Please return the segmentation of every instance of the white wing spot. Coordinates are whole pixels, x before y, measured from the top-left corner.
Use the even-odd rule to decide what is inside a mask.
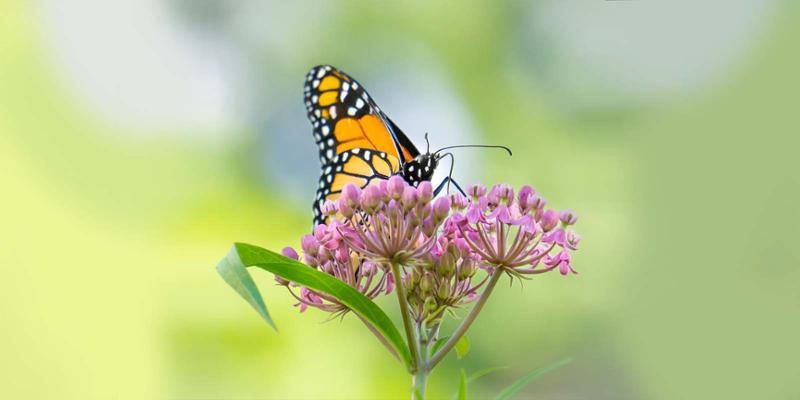
[[[328,149],[326,153],[327,158],[332,158],[334,154],[332,149]]]
[[[320,81],[317,79],[315,79],[312,83],[313,88],[317,88],[319,85]]]
[[[336,111],[336,107],[332,105],[329,109],[329,111],[331,119],[335,119],[337,115]]]
[[[356,148],[352,150],[352,153],[355,154],[359,154],[361,150],[360,148]]]
[[[322,69],[319,69],[316,75],[316,76],[318,79],[325,75],[325,70],[321,68]]]
[[[327,125],[323,125],[322,128],[322,134],[327,136],[329,134],[330,130],[329,126]]]
[[[347,111],[348,115],[353,116],[356,114],[356,109],[353,107],[349,107]]]
[[[364,105],[364,101],[361,99],[357,99],[356,104],[355,104],[358,109],[361,109]]]

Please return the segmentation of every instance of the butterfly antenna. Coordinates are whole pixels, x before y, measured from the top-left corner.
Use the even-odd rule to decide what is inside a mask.
[[[430,154],[430,145],[428,137],[428,133],[426,132],[424,136],[425,142],[426,140],[426,154]]]
[[[505,146],[499,145],[494,145],[472,144],[466,145],[460,145],[448,146],[438,150],[433,154],[437,154],[442,151],[455,148],[496,148],[505,150],[510,156],[513,155],[511,149]]]

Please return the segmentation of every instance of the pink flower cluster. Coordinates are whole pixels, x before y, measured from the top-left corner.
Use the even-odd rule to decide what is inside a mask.
[[[458,211],[452,214],[445,223],[443,235],[449,235],[463,240],[471,251],[477,254],[483,265],[498,267],[511,274],[538,274],[558,268],[561,274],[578,273],[571,267],[571,251],[576,250],[581,237],[568,227],[577,222],[577,217],[573,211],[557,211],[545,208],[546,201],[529,186],[523,186],[515,197],[513,187],[500,183],[487,192],[485,187],[474,185],[467,188],[467,197],[455,195],[453,201]],[[545,268],[536,269],[541,260]],[[558,253],[552,254],[554,249],[559,249]]]
[[[496,185],[489,190],[477,185],[468,187],[466,196],[459,194],[434,199],[431,184],[423,181],[418,187],[409,186],[399,175],[362,189],[353,185],[345,186],[338,201],[325,203],[322,210],[330,222],[315,227],[313,234],[304,236],[301,243],[305,263],[345,282],[370,298],[392,291],[394,283],[389,265],[402,265],[402,281],[411,312],[418,321],[440,318],[444,310],[472,301],[487,277],[474,284],[472,279],[480,269],[492,273],[498,270],[517,277],[547,272],[557,268],[563,276],[575,272],[571,264],[571,252],[575,250],[581,237],[569,228],[578,220],[572,211],[559,212],[545,208],[546,202],[530,186],[523,186],[516,195],[510,185]],[[331,312],[347,312],[346,307],[330,296],[302,288],[297,296],[302,311],[310,306]],[[300,258],[292,248],[285,248],[284,255],[296,259]],[[288,282],[278,281],[288,287],[292,290]]]

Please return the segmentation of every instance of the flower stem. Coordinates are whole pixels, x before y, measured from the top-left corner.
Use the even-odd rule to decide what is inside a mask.
[[[424,400],[425,396],[426,388],[428,377],[428,372],[425,368],[421,368],[413,375],[412,382],[412,400]]]
[[[430,337],[425,333],[424,322],[418,322],[416,325],[416,336],[419,341],[420,356],[419,361],[419,367],[412,377],[412,400],[424,400],[426,393],[426,389],[428,377],[430,370],[427,366],[428,345],[430,342]]]
[[[390,262],[392,273],[393,274],[400,308],[408,344],[411,355],[411,364],[408,371],[415,375],[418,370],[419,353],[417,349],[417,339],[413,329],[405,289],[402,282],[402,276],[400,272],[400,265],[393,261]]]
[[[430,370],[434,368],[446,355],[450,351],[469,328],[474,321],[488,299],[502,274],[502,268],[496,268],[483,292],[473,307],[465,318],[446,342],[427,363],[427,369]]]

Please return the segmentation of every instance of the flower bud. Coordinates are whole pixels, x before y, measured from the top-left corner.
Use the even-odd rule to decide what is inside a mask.
[[[286,257],[294,260],[298,260],[299,256],[297,252],[291,247],[284,247],[281,252],[282,255]]]
[[[575,224],[577,221],[577,216],[574,211],[570,210],[564,210],[560,212],[559,217],[560,221],[565,225],[569,226]]]
[[[418,195],[416,189],[410,186],[406,186],[404,189],[403,194],[401,199],[401,203],[403,207],[404,212],[407,212],[416,206],[418,199]]]
[[[308,234],[301,237],[301,247],[306,255],[313,257],[317,256],[319,249],[319,243],[314,235]]]
[[[422,255],[419,262],[422,267],[427,271],[431,271],[433,270],[435,266],[435,262],[433,258],[430,253],[429,253]]]
[[[389,197],[395,200],[400,200],[403,195],[405,188],[407,185],[403,178],[398,175],[394,175],[389,178],[387,185],[387,190]]]
[[[407,282],[406,283],[407,289],[410,293],[412,291],[419,285],[420,281],[420,272],[414,268],[408,276]]]
[[[540,225],[544,232],[548,232],[553,229],[557,225],[558,221],[558,217],[556,213],[553,209],[547,209],[543,214],[541,220]]]
[[[436,226],[432,218],[428,218],[423,221],[422,226],[422,231],[427,237],[431,237],[435,234]]]
[[[423,204],[428,204],[432,200],[433,196],[433,191],[431,183],[428,181],[423,181],[418,185],[417,190],[419,198],[419,202]]]
[[[434,312],[438,309],[438,305],[435,298],[432,296],[425,298],[424,307],[424,309],[427,315],[428,314]]]
[[[446,284],[441,284],[437,289],[436,295],[439,299],[443,300],[447,299],[450,295],[450,285]]]
[[[441,257],[437,266],[437,273],[444,278],[448,278],[452,277],[455,269],[455,257],[449,252],[445,252]]]
[[[425,275],[421,277],[419,285],[420,289],[420,291],[424,294],[432,293],[430,292],[434,289],[435,283],[433,276],[429,275],[430,274],[425,274]]]
[[[376,185],[371,185],[363,190],[360,197],[361,207],[365,212],[369,213],[373,213],[377,208],[381,201],[381,190]]]
[[[358,208],[362,190],[361,188],[353,184],[346,184],[342,190],[341,200],[345,204],[351,208]]]
[[[449,197],[441,197],[435,200],[433,207],[434,224],[438,225],[449,215],[451,205],[451,201]]]
[[[329,200],[324,202],[322,206],[320,208],[321,213],[325,216],[327,217],[331,217],[335,216],[338,212],[338,207],[336,202]]]
[[[477,269],[476,263],[472,260],[468,259],[464,259],[460,267],[458,275],[458,280],[464,280],[472,277],[476,273]]]
[[[354,211],[353,210],[349,205],[342,201],[342,199],[338,199],[340,200],[338,204],[339,214],[340,214],[346,219],[350,219],[354,215]]]

